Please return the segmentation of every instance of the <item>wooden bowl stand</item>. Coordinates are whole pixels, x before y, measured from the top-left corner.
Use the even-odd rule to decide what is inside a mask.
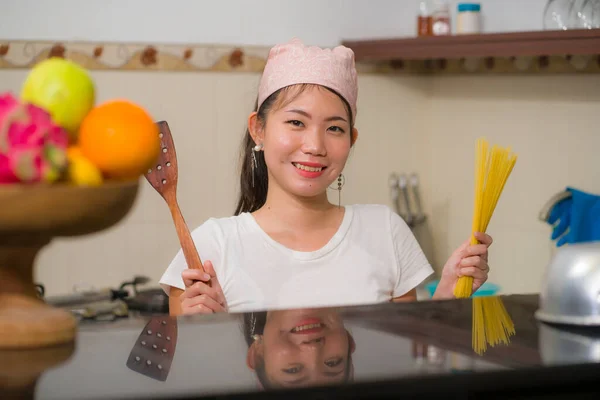
[[[98,187],[79,187],[61,184],[49,185],[0,185],[0,350],[13,349],[36,349],[68,343],[74,341],[77,329],[77,321],[69,312],[46,304],[37,297],[33,278],[34,262],[41,249],[50,243],[53,238],[84,235],[101,231],[115,225],[125,217],[132,207],[138,191],[138,181],[106,184]]]

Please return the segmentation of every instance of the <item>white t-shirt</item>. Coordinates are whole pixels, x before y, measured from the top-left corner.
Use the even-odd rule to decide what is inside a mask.
[[[211,260],[227,301],[228,312],[245,312],[258,310],[360,305],[387,302],[410,291],[432,274],[433,270],[411,231],[403,219],[385,205],[351,205],[346,207],[343,220],[338,230],[325,246],[315,251],[308,252],[294,251],[275,241],[264,232],[250,213],[243,213],[237,216],[209,219],[199,227],[192,231],[192,237],[203,262]],[[160,279],[160,284],[168,295],[169,286],[185,289],[181,274],[187,266],[182,250],[179,251]]]

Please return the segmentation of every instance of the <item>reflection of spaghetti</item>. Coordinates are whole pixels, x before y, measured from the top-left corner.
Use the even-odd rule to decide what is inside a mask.
[[[500,196],[516,162],[517,156],[511,153],[509,148],[502,148],[495,146],[488,152],[489,144],[483,137],[477,141],[474,205],[472,225],[472,232],[486,232],[487,228],[495,209]],[[514,332],[514,326],[500,299],[496,297],[474,297],[473,302],[473,349],[480,354],[487,348],[487,344],[494,345],[501,343],[508,343],[508,339]],[[466,298],[472,296],[473,277],[461,276],[457,283],[453,294],[458,298]],[[477,239],[472,235],[470,244],[477,244]]]
[[[502,300],[495,295],[490,297],[473,297],[472,345],[475,352],[481,355],[486,351],[488,344],[493,347],[499,344],[509,345],[510,337],[515,334],[515,328],[513,322],[504,306]]]

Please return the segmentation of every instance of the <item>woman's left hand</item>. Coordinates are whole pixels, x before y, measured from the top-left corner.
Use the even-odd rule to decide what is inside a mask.
[[[486,234],[477,232],[473,235],[481,244],[470,245],[470,238],[461,245],[450,257],[443,268],[442,275],[433,299],[448,299],[455,298],[453,293],[456,283],[461,276],[469,276],[473,277],[473,293],[477,290],[487,281],[489,272],[488,257],[488,248],[493,242],[492,237]]]

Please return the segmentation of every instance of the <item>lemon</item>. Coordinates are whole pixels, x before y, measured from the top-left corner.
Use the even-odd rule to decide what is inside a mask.
[[[68,149],[67,154],[68,161],[69,161],[67,173],[69,182],[79,186],[97,186],[103,184],[103,177],[101,171],[90,161],[82,154],[79,148],[73,146]]]

